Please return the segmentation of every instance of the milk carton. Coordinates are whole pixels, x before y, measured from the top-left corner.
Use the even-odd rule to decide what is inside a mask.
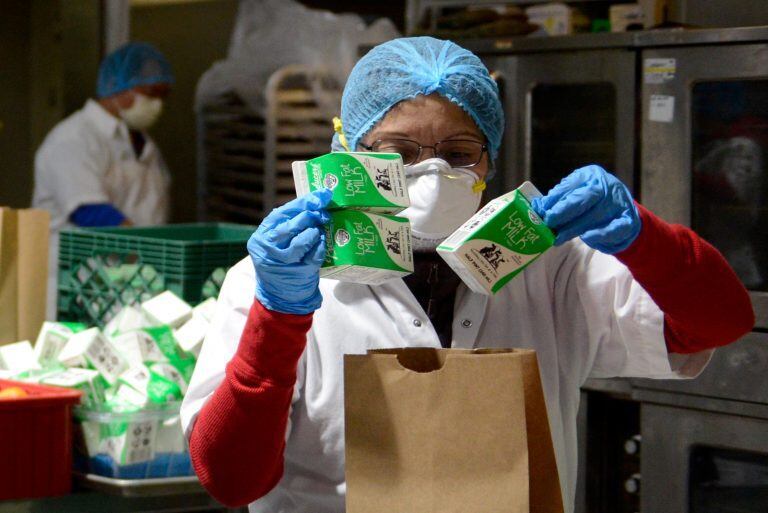
[[[168,360],[155,341],[150,335],[142,331],[135,331],[109,338],[112,343],[123,355],[128,361],[131,366],[139,365],[146,362],[164,362]]]
[[[394,153],[356,153],[334,152],[306,161],[293,162],[292,167],[297,196],[301,196],[309,192],[326,188],[333,190],[333,198],[327,209],[332,210],[348,208],[377,213],[398,213],[410,205],[406,184],[405,173],[401,155]]]
[[[0,369],[18,373],[25,371],[40,369],[40,366],[31,345],[29,341],[23,341],[5,345],[0,345]]]
[[[198,357],[205,337],[209,327],[209,321],[203,317],[198,315],[193,315],[191,319],[178,329],[174,331],[174,336],[179,347],[185,351],[193,354],[196,358]]]
[[[143,365],[133,367],[122,374],[119,378],[120,388],[118,392],[118,397],[123,390],[123,385],[127,385],[136,391],[140,392],[145,399],[142,402],[146,405],[146,399],[154,403],[162,404],[180,399],[182,395],[180,387],[166,378],[152,371],[147,367]],[[131,399],[130,402],[136,402]]]
[[[90,365],[97,370],[111,385],[115,384],[119,375],[130,367],[127,360],[117,348],[101,334],[98,328],[91,328],[72,335],[60,352],[58,358],[63,365],[70,367],[85,367]]]
[[[168,363],[155,363],[149,365],[151,372],[160,376],[172,382],[178,386],[182,395],[186,394],[188,387],[188,382],[176,367]]]
[[[411,243],[410,223],[404,218],[387,215],[380,215],[352,210],[331,211],[329,223],[325,226],[327,251],[325,260],[320,271],[320,277],[376,285],[391,279],[405,276],[413,272],[413,257]]]
[[[11,371],[5,371],[9,373],[8,376],[12,376],[12,379],[29,383],[42,383],[42,380],[48,377],[66,370],[67,368],[57,363],[52,366],[39,369],[31,369],[19,373],[15,373]],[[3,374],[0,374],[0,378],[2,378]]]
[[[177,328],[184,324],[192,315],[192,307],[170,291],[166,291],[142,303],[141,307],[148,320],[157,325],[166,325]]]
[[[135,365],[120,375],[118,380],[119,386],[126,385],[130,386],[135,390],[147,395],[147,389],[150,379],[150,371],[145,365]]]
[[[73,323],[65,323],[49,322],[47,321],[43,323],[34,347],[34,352],[37,359],[40,364],[45,367],[57,364],[58,354],[71,336],[75,333],[86,329],[85,324]]]
[[[127,305],[113,318],[107,324],[104,329],[104,334],[110,337],[140,329],[148,326],[147,320],[140,309],[131,305]]]
[[[75,368],[70,368],[47,376],[39,381],[43,384],[64,387],[79,390],[83,393],[81,403],[86,406],[92,408],[97,408],[105,401],[105,390],[104,381],[100,376],[98,371],[94,370]]]
[[[158,428],[158,420],[138,420],[129,422],[115,422],[100,424],[100,439],[98,452],[107,454],[119,465],[129,465],[152,460],[155,456],[156,439]]]
[[[209,297],[209,298],[199,304],[193,308],[193,318],[198,317],[204,319],[209,322],[212,321],[213,317],[215,313],[217,304],[217,300],[213,297]]]
[[[117,387],[113,387],[109,389],[112,395],[107,401],[106,409],[112,412],[128,413],[141,410],[149,405],[150,401],[147,395],[126,384],[120,383]]]
[[[542,195],[530,182],[526,182],[517,189],[493,200],[465,223],[436,249],[472,291],[486,294],[494,294],[553,244],[555,236],[530,206],[530,200]]]
[[[159,422],[156,440],[156,451],[167,453],[183,453],[187,451],[187,447],[179,416],[175,416]]]
[[[184,351],[179,347],[174,335],[173,330],[167,326],[152,327],[141,330],[150,336],[158,346],[163,354],[167,357],[168,363],[178,371],[188,384],[190,380],[196,363],[196,358],[191,354]]]

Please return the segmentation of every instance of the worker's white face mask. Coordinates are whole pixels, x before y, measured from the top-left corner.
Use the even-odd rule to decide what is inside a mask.
[[[480,204],[485,184],[476,173],[467,168],[451,168],[446,161],[436,158],[431,158],[405,168],[410,206],[398,215],[408,218],[411,224],[414,249],[434,249],[476,212]]]
[[[136,92],[134,96],[134,101],[131,107],[127,109],[119,111],[121,117],[131,129],[138,130],[145,130],[152,126],[158,119],[162,112],[163,103],[160,98],[152,98]]]

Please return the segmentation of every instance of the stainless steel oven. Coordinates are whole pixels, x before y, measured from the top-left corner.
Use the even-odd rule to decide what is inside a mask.
[[[508,120],[498,179],[489,183],[491,196],[506,191],[529,178],[544,192],[575,167],[596,161],[617,174],[650,209],[669,221],[690,225],[722,251],[749,290],[757,316],[757,330],[729,347],[718,350],[704,373],[694,381],[648,380],[597,380],[588,382],[583,391],[579,420],[579,476],[576,511],[580,513],[736,513],[768,512],[766,485],[768,470],[768,167],[768,27],[743,29],[641,32],[637,33],[471,42],[464,44],[478,53],[498,76]]]
[[[506,114],[506,128],[499,169],[499,179],[489,182],[489,192],[498,194],[516,187],[524,180],[530,180],[544,193],[574,169],[590,163],[597,163],[614,172],[632,189],[636,184],[635,165],[635,56],[628,46],[629,39],[626,34],[606,34],[592,37],[517,39],[505,48],[504,41],[498,42],[492,53],[487,47],[466,45],[479,53],[496,76],[500,87]]]
[[[753,404],[763,406],[768,410],[768,333],[752,332],[736,342],[724,348],[716,350],[704,372],[694,380],[632,380],[636,389],[643,389],[639,393],[641,398],[650,398],[657,401],[663,397],[668,404],[679,403],[732,414],[751,414],[748,406]],[[671,399],[664,394],[675,394],[675,398]],[[768,424],[765,428],[765,437],[768,438]],[[655,396],[650,391],[658,391]]]
[[[768,329],[768,41],[748,44],[729,44],[646,49],[642,53],[643,78],[642,91],[642,200],[652,210],[668,220],[689,225],[721,251],[750,291],[759,329]],[[728,312],[722,312],[726,322]]]
[[[642,454],[641,459],[641,512],[658,513],[765,513],[768,509],[768,334],[753,332],[727,348],[717,350],[705,371],[694,381],[635,380],[633,397],[641,403]]]
[[[768,86],[768,30],[764,29],[712,31],[700,38],[693,34],[647,41],[640,53],[641,105],[641,201],[666,220],[689,225],[721,251],[749,291],[757,319],[755,331],[730,346],[717,350],[707,369],[697,379],[689,381],[633,380],[633,397],[641,403],[641,511],[659,513],[768,512],[768,306]],[[728,323],[728,311],[723,311],[722,322]]]
[[[657,513],[764,513],[768,510],[768,437],[766,431],[768,420],[748,417],[738,417],[719,413],[661,405],[649,404],[642,407],[643,453],[641,471],[643,476],[642,511]]]
[[[508,111],[511,124],[505,150],[516,182],[526,179],[532,180],[544,193],[574,169],[592,163],[597,163],[614,172],[631,188],[634,184],[634,54],[624,49],[574,51],[522,55],[517,57],[514,81],[507,82],[515,89],[507,93],[507,97],[514,96],[514,108]]]

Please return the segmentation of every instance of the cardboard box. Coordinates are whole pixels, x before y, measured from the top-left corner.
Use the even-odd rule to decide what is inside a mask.
[[[35,340],[45,319],[47,294],[49,237],[50,217],[48,211],[35,209],[16,210],[0,206],[0,344],[10,343],[20,340]]]
[[[609,16],[611,28],[611,32],[625,32],[628,28],[641,29],[644,27],[644,12],[641,4],[618,4],[610,6],[609,11]]]
[[[562,3],[548,3],[550,4],[537,5],[526,8],[525,13],[528,18],[528,23],[540,26],[545,33],[550,36],[574,34],[573,18],[573,13],[572,8]]]

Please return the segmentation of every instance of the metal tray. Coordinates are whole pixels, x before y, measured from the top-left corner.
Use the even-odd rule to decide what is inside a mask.
[[[82,487],[102,492],[107,494],[128,497],[145,497],[171,495],[207,494],[196,476],[175,477],[167,478],[127,479],[115,479],[93,474],[74,473],[75,479]]]

